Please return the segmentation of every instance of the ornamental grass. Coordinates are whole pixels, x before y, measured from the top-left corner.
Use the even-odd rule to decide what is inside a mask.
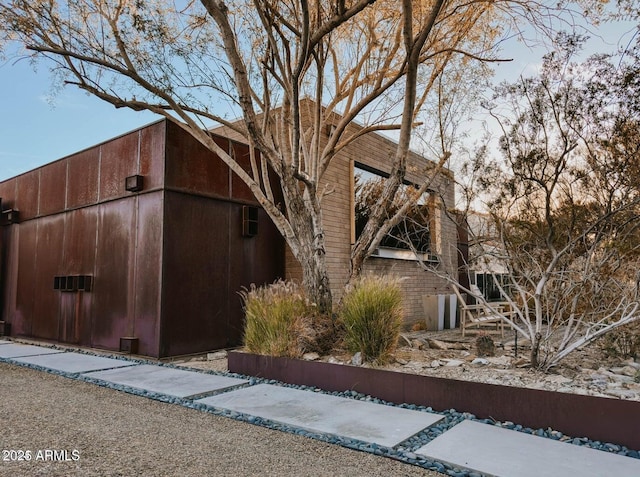
[[[252,286],[240,292],[244,303],[245,317],[244,343],[246,350],[253,353],[276,356],[296,358],[301,356],[304,351],[300,345],[299,337],[304,323],[310,314],[310,307],[304,293],[298,285],[292,282],[279,281],[273,284],[263,287]]]
[[[353,353],[360,352],[364,360],[380,364],[387,363],[397,345],[403,323],[402,296],[399,280],[395,278],[371,275],[360,278],[343,298],[340,314],[340,320],[344,330],[344,343],[347,349]]]

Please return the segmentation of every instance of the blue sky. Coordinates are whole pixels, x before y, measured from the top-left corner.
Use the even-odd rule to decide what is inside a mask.
[[[56,95],[53,105],[47,98],[53,95],[49,70],[41,64],[36,73],[26,61],[15,63],[0,63],[0,181],[86,148],[155,120],[155,115],[115,108],[74,88],[68,87]]]
[[[0,63],[0,181],[14,176],[86,148],[156,120],[156,116],[146,112],[135,112],[123,109],[117,109],[72,87],[67,87],[53,97],[53,104],[48,98],[52,96],[51,80],[47,66],[40,64],[36,73],[27,61]],[[514,81],[521,74],[531,74],[540,60],[541,53],[535,53],[520,45],[510,45],[508,55],[515,59],[512,63],[500,66],[500,76]],[[612,51],[621,36],[634,25],[607,25],[601,33],[609,40],[607,45],[602,46],[599,41],[593,40],[590,51]],[[627,33],[626,42],[632,36]]]

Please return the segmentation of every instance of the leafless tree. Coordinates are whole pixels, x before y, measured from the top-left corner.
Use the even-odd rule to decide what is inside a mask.
[[[421,2],[409,0],[228,0],[174,1],[170,0],[7,0],[0,3],[0,50],[7,55],[27,56],[35,61],[45,61],[64,84],[73,85],[117,107],[148,110],[175,122],[221,158],[248,187],[279,229],[302,268],[304,284],[311,298],[326,312],[333,306],[327,269],[322,209],[324,190],[323,175],[338,152],[367,132],[397,130],[398,143],[385,185],[351,254],[351,279],[359,274],[364,261],[405,212],[401,209],[392,216],[386,214],[406,176],[409,142],[421,111],[434,92],[444,71],[455,65],[470,75],[483,74],[477,65],[496,59],[493,49],[503,30],[521,18],[541,26],[562,11],[544,7],[542,3],[499,0],[436,0]],[[213,123],[226,126],[251,146],[251,166],[246,170],[215,143],[208,129]],[[277,174],[285,203],[280,207],[268,177],[270,169]],[[358,117],[366,126],[355,134],[349,133],[348,125]],[[436,147],[435,162],[442,164],[450,152]],[[238,114],[239,122],[220,113],[223,104]],[[333,129],[328,139],[323,134],[329,124]],[[426,190],[430,177],[418,186]],[[437,128],[438,122],[421,119]]]
[[[637,106],[638,83],[635,78],[640,64],[634,51],[628,51],[622,60],[601,55],[579,64],[569,61],[579,42],[567,36],[565,54],[557,53],[546,56],[541,76],[500,86],[494,105],[494,115],[502,128],[501,148],[504,159],[501,173],[484,184],[495,192],[490,215],[484,218],[494,229],[493,247],[484,247],[484,251],[507,271],[505,277],[494,277],[503,297],[516,313],[508,323],[531,342],[531,364],[547,371],[570,353],[618,327],[640,318],[638,271],[640,267],[640,195],[638,169],[640,110]],[[492,172],[500,171],[500,165],[494,165]]]

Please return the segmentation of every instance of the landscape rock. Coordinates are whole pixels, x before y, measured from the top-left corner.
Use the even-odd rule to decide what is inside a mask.
[[[434,360],[430,362],[430,367],[436,369],[434,368],[439,368],[441,365],[440,361],[438,360]]]
[[[635,392],[631,390],[623,389],[609,389],[605,392],[610,395],[623,399],[632,400],[638,400],[638,393]]]
[[[520,358],[511,363],[516,367],[522,367],[529,366],[530,364],[529,360],[525,358]]]
[[[448,350],[449,348],[448,344],[442,341],[434,339],[427,339],[427,343],[428,343],[430,348],[432,349],[441,350]]]
[[[227,357],[227,351],[223,350],[211,353],[207,353],[207,360],[209,361],[222,359],[226,359]]]
[[[624,375],[630,377],[635,377],[638,371],[635,367],[629,365],[619,368],[613,368],[612,367],[611,372],[621,375]]]
[[[421,362],[417,361],[409,361],[404,367],[409,368],[418,371],[425,367],[426,363]]]
[[[503,366],[510,366],[511,364],[511,358],[507,356],[503,355],[504,356],[492,357],[488,357],[486,358],[490,364],[494,365]]]
[[[550,375],[545,378],[545,379],[548,383],[549,382],[557,384],[564,384],[572,382],[572,379],[565,377],[561,375]]]
[[[456,367],[460,366],[464,364],[464,361],[455,359],[447,359],[449,360],[445,360],[445,362],[444,366],[449,367]]]
[[[355,366],[361,366],[363,362],[362,354],[361,352],[357,352],[352,358],[351,360],[351,364]]]
[[[419,349],[419,350],[423,349],[424,345],[424,343],[423,341],[418,339],[414,339],[411,343],[412,348]]]
[[[485,358],[476,358],[470,363],[478,365],[488,365],[489,363],[489,361]]]
[[[455,342],[457,343],[447,343],[448,349],[463,350],[468,350],[472,348],[469,344],[460,342]]]
[[[302,359],[306,361],[315,361],[321,358],[319,354],[314,352],[309,352],[311,353],[307,353],[303,354]]]
[[[621,375],[613,373],[610,375],[610,379],[611,379],[620,383],[634,383],[634,378],[625,375]]]

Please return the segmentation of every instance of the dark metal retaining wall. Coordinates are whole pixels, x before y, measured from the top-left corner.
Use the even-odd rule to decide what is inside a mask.
[[[431,407],[436,410],[454,409],[475,414],[478,418],[493,418],[500,421],[510,421],[532,428],[552,428],[568,435],[624,445],[635,450],[640,449],[640,402],[561,393],[422,376],[351,366],[264,356],[238,352],[229,352],[228,365],[231,372],[277,380],[292,384],[318,387],[328,391],[339,391],[352,390],[395,403],[409,403]]]

